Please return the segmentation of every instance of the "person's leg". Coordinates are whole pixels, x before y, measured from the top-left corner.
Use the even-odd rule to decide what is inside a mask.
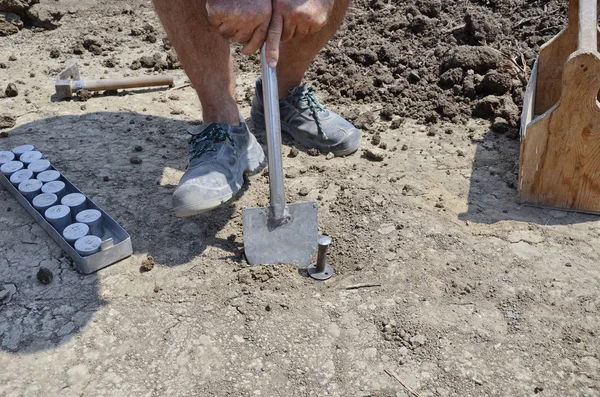
[[[232,59],[230,52],[229,41],[221,36],[218,31],[209,24],[206,11],[205,0],[153,0],[154,6],[183,67],[198,95],[202,108],[202,117],[204,122],[224,122],[236,126],[240,124],[239,113],[235,97],[235,82]]]
[[[300,85],[304,75],[309,66],[317,54],[327,43],[336,32],[341,24],[350,2],[350,0],[336,0],[334,6],[332,13],[326,25],[319,31],[299,39],[291,40],[280,45],[280,59],[277,67],[279,94],[281,99],[289,94],[289,90]]]

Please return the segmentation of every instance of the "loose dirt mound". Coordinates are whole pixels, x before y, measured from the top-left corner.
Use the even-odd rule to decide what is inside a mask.
[[[541,45],[559,32],[566,22],[567,1],[498,1],[418,0],[408,1],[358,0],[350,12],[345,25],[319,58],[309,74],[314,84],[338,102],[341,94],[343,103],[382,103],[381,116],[384,120],[399,116],[433,123],[443,119],[459,123],[464,122],[471,116],[490,118],[499,117],[512,128],[517,126],[526,80]],[[358,114],[346,114],[354,120]]]

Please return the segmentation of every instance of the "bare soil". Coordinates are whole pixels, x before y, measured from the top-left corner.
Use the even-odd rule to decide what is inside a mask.
[[[208,214],[182,220],[173,216],[169,201],[188,160],[186,128],[201,121],[198,103],[148,1],[59,0],[40,4],[60,8],[64,14],[57,29],[47,31],[28,25],[14,35],[0,38],[0,89],[14,82],[17,96],[0,98],[0,113],[12,118],[13,128],[3,128],[2,150],[30,142],[83,191],[110,214],[133,236],[134,256],[92,275],[84,276],[6,190],[0,190],[0,396],[412,396],[403,382],[423,396],[600,396],[599,290],[600,224],[596,216],[519,206],[516,195],[519,144],[515,130],[525,80],[540,45],[559,31],[566,18],[566,1],[355,1],[341,30],[312,65],[307,78],[329,107],[346,115],[363,129],[363,150],[352,156],[334,159],[294,150],[285,139],[284,157],[288,201],[318,201],[320,230],[333,238],[329,262],[337,273],[331,280],[318,284],[290,266],[251,267],[244,261],[241,210],[268,204],[268,183],[264,173],[249,177],[247,185],[232,202]],[[83,78],[118,77],[173,73],[177,83],[175,88],[86,95],[71,101],[54,100],[54,75],[77,58]],[[257,57],[236,57],[240,111],[247,116],[259,67]],[[46,285],[36,276],[42,266],[54,275]],[[263,144],[265,133],[254,130]]]

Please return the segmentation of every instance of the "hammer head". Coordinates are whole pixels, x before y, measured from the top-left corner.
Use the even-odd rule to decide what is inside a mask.
[[[64,99],[72,97],[72,80],[81,80],[77,62],[74,62],[57,75],[55,84],[56,92],[58,99]]]

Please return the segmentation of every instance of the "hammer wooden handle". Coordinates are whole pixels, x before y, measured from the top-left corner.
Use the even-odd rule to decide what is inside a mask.
[[[162,76],[150,76],[126,78],[107,79],[73,82],[74,90],[81,89],[85,89],[91,91],[100,91],[120,89],[164,86],[166,85],[173,86],[173,75],[164,75]]]

